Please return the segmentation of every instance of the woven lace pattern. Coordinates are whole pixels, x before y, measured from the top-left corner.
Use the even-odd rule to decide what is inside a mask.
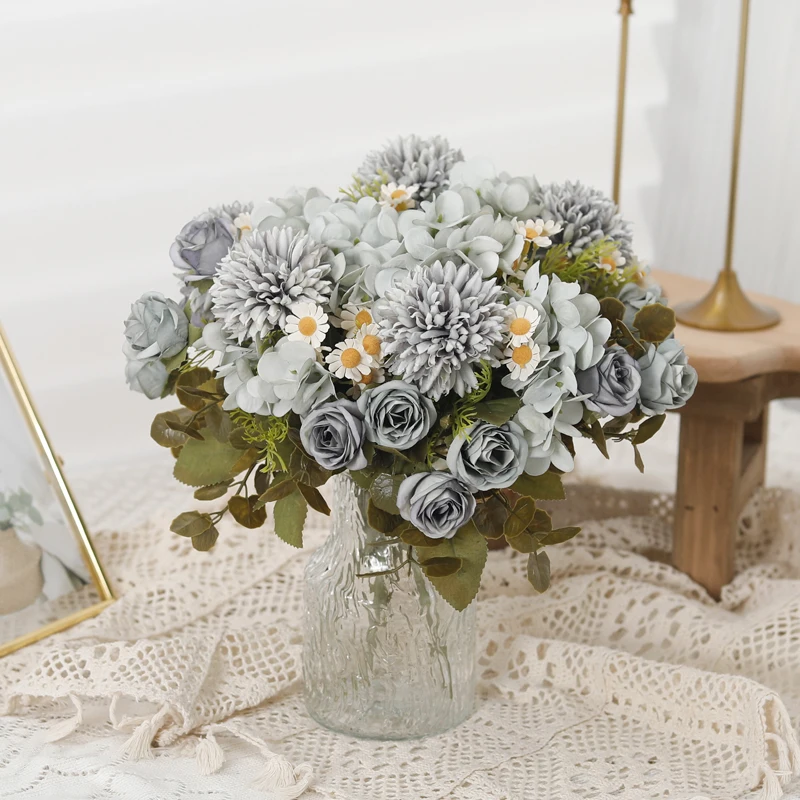
[[[309,763],[314,775],[303,796],[320,800],[489,800],[696,798],[780,797],[800,764],[791,718],[800,721],[800,555],[793,536],[800,525],[800,496],[785,490],[765,490],[755,496],[741,517],[737,547],[737,576],[718,603],[669,564],[671,505],[668,496],[576,486],[556,511],[562,524],[588,519],[576,540],[552,549],[553,587],[537,597],[525,580],[525,558],[509,550],[491,553],[478,603],[480,693],[475,713],[459,728],[432,739],[406,742],[365,742],[320,729],[302,705],[301,652],[303,573],[308,553],[324,541],[328,520],[311,516],[306,551],[293,550],[268,532],[225,526],[215,551],[201,555],[167,529],[172,516],[189,506],[189,492],[172,482],[164,464],[150,462],[101,473],[75,486],[102,560],[120,599],[96,618],[0,660],[0,764],[0,794],[5,797],[44,798],[62,795],[95,799],[137,796],[183,798],[265,797],[250,785],[258,764],[253,751],[230,734],[258,737],[294,763]],[[217,722],[228,724],[219,739],[229,759],[215,775],[200,775],[193,757]],[[126,737],[149,724],[144,760],[132,760]],[[56,745],[42,742],[54,722],[73,734]]]

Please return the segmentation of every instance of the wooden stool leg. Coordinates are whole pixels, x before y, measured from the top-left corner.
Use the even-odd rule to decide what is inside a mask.
[[[721,588],[732,580],[734,569],[734,546],[738,516],[745,426],[744,421],[703,415],[686,415],[681,417],[678,483],[676,496],[673,550],[673,564],[706,588],[713,597],[719,598]]]

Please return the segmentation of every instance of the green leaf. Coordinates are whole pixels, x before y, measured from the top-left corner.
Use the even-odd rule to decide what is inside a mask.
[[[455,557],[446,557],[435,557],[421,562],[421,566],[426,575],[430,578],[443,578],[454,574],[458,572],[462,565],[462,559]]]
[[[600,314],[613,323],[617,320],[623,319],[626,309],[624,304],[618,298],[612,297],[604,297],[600,302]]]
[[[405,479],[406,475],[392,475],[385,473],[379,473],[374,479],[370,487],[370,495],[373,502],[379,508],[393,515],[398,515],[399,511],[396,500],[400,485]]]
[[[676,326],[676,316],[673,309],[665,305],[654,303],[641,308],[634,317],[633,325],[638,331],[642,339],[648,342],[658,343],[664,341],[674,330]]]
[[[622,320],[617,320],[615,324],[617,329],[620,331],[624,338],[628,340],[630,343],[626,348],[631,356],[638,359],[647,353],[646,348],[632,332]]]
[[[588,433],[589,437],[593,442],[601,453],[606,459],[609,459],[609,455],[604,430],[598,419],[596,420],[588,427]]]
[[[202,534],[214,525],[212,518],[208,514],[197,511],[190,511],[179,514],[172,522],[170,526],[170,530],[179,535],[186,537],[194,537]]]
[[[462,610],[470,604],[479,590],[481,577],[486,561],[488,549],[487,541],[471,522],[461,527],[453,538],[441,540],[433,547],[417,547],[416,551],[420,561],[425,562],[435,558],[457,558],[461,560],[460,569],[453,574],[441,577],[429,576],[430,581],[442,597],[457,610]]]
[[[621,433],[631,420],[632,415],[629,413],[619,417],[613,418],[603,426],[603,431],[606,436],[617,435]]]
[[[633,444],[638,445],[644,443],[654,436],[659,431],[666,419],[666,414],[650,417],[643,422],[636,431],[632,439]]]
[[[223,496],[228,492],[232,482],[230,479],[219,483],[199,488],[194,493],[195,499],[203,501],[210,501]]]
[[[228,441],[231,446],[239,450],[246,450],[251,448],[252,444],[245,436],[245,428],[237,427],[232,430],[228,438]]]
[[[262,506],[256,508],[257,497],[249,497],[235,496],[229,499],[228,508],[235,521],[244,527],[251,529],[259,528],[265,523],[267,516],[266,509]]]
[[[167,425],[168,421],[179,423],[185,423],[191,417],[191,413],[182,407],[181,409],[163,412],[156,415],[151,426],[150,433],[152,439],[161,446],[170,448],[179,446],[184,444],[188,438],[186,434],[177,431]]]
[[[532,552],[529,556],[527,568],[527,574],[529,582],[538,593],[543,593],[550,585],[550,562],[549,557],[545,551],[541,550],[542,551]]]
[[[326,501],[318,489],[302,483],[298,483],[298,488],[309,506],[316,511],[325,515],[330,516],[330,509]]]
[[[497,426],[501,426],[510,420],[517,412],[521,406],[522,402],[519,397],[513,396],[512,397],[498,398],[483,401],[477,404],[474,409],[478,419],[488,422]]]
[[[166,426],[170,429],[176,432],[181,433],[190,438],[202,441],[203,437],[198,430],[190,425],[168,419],[166,422]]]
[[[522,496],[516,502],[505,522],[503,531],[505,536],[509,541],[513,538],[522,534],[533,521],[536,510],[536,504],[532,497],[528,496]]]
[[[634,453],[634,462],[636,466],[640,473],[644,473],[645,467],[641,454],[636,444],[632,442]]]
[[[275,502],[274,512],[275,533],[285,542],[297,548],[303,548],[303,532],[307,511],[307,505],[303,496],[298,490]]]
[[[523,473],[512,486],[512,490],[522,495],[536,499],[547,500],[562,500],[566,497],[560,474],[552,472],[547,472],[539,476],[533,476]]]
[[[186,360],[187,354],[187,348],[185,348],[174,356],[161,360],[167,371],[169,373],[181,366],[182,363]]]
[[[219,533],[216,527],[213,526],[201,534],[192,538],[191,542],[194,549],[203,552],[209,551],[215,544],[219,536]]]
[[[369,467],[362,470],[354,471],[349,472],[350,476],[357,486],[363,489],[369,490],[373,479],[376,473]]]
[[[567,541],[571,539],[581,531],[581,527],[565,527],[550,531],[544,535],[539,537],[539,541],[542,546],[559,544]]]
[[[550,514],[545,510],[537,507],[532,523],[527,527],[531,532],[536,533],[548,532],[552,530],[552,520]]]
[[[404,521],[400,516],[392,514],[378,507],[370,497],[368,502],[367,511],[367,522],[373,529],[381,533],[390,534]]]
[[[202,336],[202,329],[190,324],[188,328],[188,345],[191,346],[195,344]]]
[[[429,538],[410,523],[410,522],[404,521],[392,531],[392,535],[398,537],[406,544],[416,547],[437,547],[441,540]]]
[[[505,523],[509,513],[503,503],[496,497],[492,497],[482,502],[478,502],[473,520],[478,530],[485,538],[494,540],[502,537]]]
[[[528,530],[526,529],[519,534],[513,537],[507,539],[509,546],[518,552],[525,554],[532,553],[540,547],[539,539]]]
[[[270,486],[260,497],[266,503],[278,501],[292,494],[297,488],[295,482],[283,473],[276,473]]]
[[[182,405],[194,411],[202,409],[206,402],[202,397],[198,397],[196,394],[183,391],[184,388],[196,389],[202,386],[208,382],[213,380],[213,373],[208,369],[200,367],[183,373],[178,377],[176,385],[176,396]]]
[[[201,440],[189,439],[183,446],[174,467],[174,476],[180,482],[194,487],[206,486],[226,481],[242,471],[243,456],[247,456],[229,444],[220,442],[209,434]]]
[[[271,480],[271,474],[260,469],[256,470],[254,477],[254,487],[257,494],[260,495],[266,492],[269,487]]]

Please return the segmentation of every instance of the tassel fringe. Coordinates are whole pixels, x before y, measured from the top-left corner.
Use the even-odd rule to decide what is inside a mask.
[[[61,720],[53,725],[45,731],[42,737],[42,741],[50,743],[58,741],[74,733],[83,722],[83,705],[80,699],[76,695],[70,694],[69,698],[73,704],[76,710],[76,714],[71,718]]]
[[[170,705],[166,703],[154,715],[142,722],[136,729],[123,747],[123,754],[132,761],[136,761],[153,757],[151,745],[166,718],[170,713]],[[126,719],[122,719],[119,724],[126,725]]]

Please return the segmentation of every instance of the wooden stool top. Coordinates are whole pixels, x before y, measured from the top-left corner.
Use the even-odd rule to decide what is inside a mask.
[[[748,296],[756,302],[771,306],[779,311],[782,319],[778,325],[764,330],[737,333],[709,331],[679,324],[674,335],[684,345],[691,364],[697,369],[699,380],[704,383],[724,383],[744,380],[753,376],[777,372],[800,372],[800,306],[780,299],[748,292]],[[653,270],[653,279],[663,287],[671,306],[683,301],[700,299],[710,288],[710,282],[660,270]]]

